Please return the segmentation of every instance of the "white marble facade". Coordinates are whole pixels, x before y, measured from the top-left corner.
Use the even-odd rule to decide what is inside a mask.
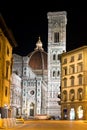
[[[40,39],[40,37],[36,45],[36,47],[34,51],[27,56],[20,56],[16,54],[13,54],[14,63],[13,68],[13,70],[18,72],[19,76],[21,77],[22,83],[22,115],[28,117],[33,116],[37,114],[46,114],[56,116],[61,116],[61,106],[57,102],[61,100],[58,98],[58,94],[60,94],[60,77],[61,75],[60,54],[66,51],[66,29],[67,19],[67,15],[65,11],[60,11],[62,12],[48,12],[47,16],[48,20],[48,44],[47,46],[48,50],[48,54],[45,52],[42,46],[43,45]],[[45,64],[38,64],[39,68],[39,70],[38,67],[36,66],[39,61],[38,59],[39,59],[38,55],[42,54],[41,55],[42,61],[41,63],[44,63],[43,60],[44,62],[43,58],[45,57]],[[35,54],[36,59],[34,62],[34,56],[32,62],[32,68],[29,64],[30,61],[32,56]],[[45,67],[46,65],[47,67],[47,68]],[[35,69],[36,67],[37,67],[37,69]]]
[[[25,117],[29,118],[30,117],[34,116],[38,114],[46,114],[46,110],[47,110],[46,106],[47,100],[47,70],[44,69],[42,74],[42,69],[36,70],[32,69],[29,65],[29,61],[31,57],[33,54],[34,53],[40,53],[40,51],[44,53],[45,53],[43,49],[42,51],[41,45],[39,49],[39,47],[40,43],[38,44],[36,43],[37,48],[35,48],[34,52],[31,52],[33,53],[27,56],[24,56],[22,57],[16,54],[13,54],[14,63],[13,66],[13,70],[17,72],[21,78],[22,83],[21,81],[22,97],[22,116]],[[37,64],[36,60],[34,64]],[[41,42],[40,40],[40,38],[38,42]],[[47,55],[46,56],[47,58]]]
[[[48,20],[48,98],[47,113],[50,115],[58,116],[61,117],[61,107],[58,103],[59,100],[60,102],[60,98],[58,98],[58,94],[60,94],[60,83],[61,71],[60,58],[60,54],[64,52],[65,50],[66,52],[66,28],[67,20],[66,15],[67,15],[65,11],[61,11],[63,12],[48,12],[47,16]]]

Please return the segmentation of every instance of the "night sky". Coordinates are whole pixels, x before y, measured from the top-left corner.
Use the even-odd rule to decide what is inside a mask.
[[[3,0],[1,1],[0,2],[0,12],[2,15],[4,19],[6,24],[7,24],[8,28],[10,28],[13,33],[13,35],[18,45],[19,46],[14,49],[13,48],[13,53],[16,53],[22,55],[26,55],[31,52],[33,51],[36,46],[36,42],[37,42],[39,35],[41,38],[41,42],[42,40],[44,50],[47,51],[48,35],[48,29],[47,12],[66,11],[67,13],[67,25],[66,30],[67,30],[66,34],[66,39],[67,51],[74,49],[83,45],[87,45],[87,7],[85,7],[85,3],[83,3],[79,2],[78,4],[71,2],[72,1],[66,3],[66,2],[62,0],[60,2],[59,0],[55,1],[49,0],[51,2],[46,3],[45,1],[41,1],[41,2],[33,0],[31,2],[27,0],[7,0]]]

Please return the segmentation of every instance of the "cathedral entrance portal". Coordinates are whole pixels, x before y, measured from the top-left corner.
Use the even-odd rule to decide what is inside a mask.
[[[34,116],[34,104],[32,102],[30,105],[30,116]]]

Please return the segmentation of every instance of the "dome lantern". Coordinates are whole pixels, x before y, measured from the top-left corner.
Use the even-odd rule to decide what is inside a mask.
[[[41,50],[45,50],[42,48],[42,43],[40,37],[39,37],[38,41],[37,41],[35,50],[39,50],[37,49]]]

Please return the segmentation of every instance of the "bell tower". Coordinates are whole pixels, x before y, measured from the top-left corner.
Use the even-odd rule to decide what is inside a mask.
[[[48,23],[48,99],[47,108],[47,112],[49,115],[60,116],[61,116],[61,106],[58,102],[61,100],[58,98],[58,94],[60,94],[60,82],[61,76],[60,55],[61,54],[65,51],[66,51],[66,29],[67,19],[67,15],[66,11],[63,11],[59,12],[49,12],[47,13]]]

